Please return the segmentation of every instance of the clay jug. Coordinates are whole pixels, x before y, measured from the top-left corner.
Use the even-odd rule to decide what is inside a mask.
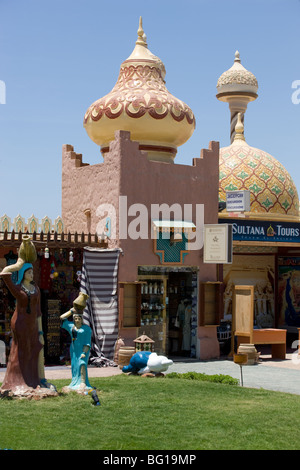
[[[33,263],[37,260],[37,255],[35,247],[31,240],[31,237],[28,235],[23,235],[22,240],[22,242],[19,249],[18,256],[20,258],[27,263]]]
[[[77,307],[82,310],[86,307],[87,300],[89,297],[88,295],[81,292],[80,292],[77,298],[73,301],[73,305]]]

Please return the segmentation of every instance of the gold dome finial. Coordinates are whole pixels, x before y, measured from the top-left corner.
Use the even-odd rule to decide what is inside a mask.
[[[137,32],[138,34],[138,38],[136,42],[136,44],[141,45],[147,47],[146,37],[145,33],[143,29],[142,22],[142,18],[140,15],[139,22],[139,27]]]
[[[244,132],[244,124],[243,124],[241,116],[242,116],[242,113],[238,113],[237,118],[237,122],[235,127],[235,131],[234,142],[238,140],[242,140],[245,141]]]

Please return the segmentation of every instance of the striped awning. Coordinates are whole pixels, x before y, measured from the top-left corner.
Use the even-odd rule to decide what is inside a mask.
[[[89,298],[83,315],[84,323],[89,325],[92,329],[92,337],[91,360],[95,357],[112,359],[114,354],[115,343],[118,336],[118,295],[117,291],[118,269],[119,255],[122,250],[118,249],[104,249],[85,247],[83,251],[83,261],[81,281],[81,292],[88,294]]]

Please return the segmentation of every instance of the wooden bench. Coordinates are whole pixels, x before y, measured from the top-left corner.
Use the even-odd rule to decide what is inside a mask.
[[[242,334],[237,334],[237,347],[242,343],[248,343],[256,345],[272,345],[272,359],[286,359],[286,333],[287,333],[285,329],[271,329],[254,329],[248,335]]]

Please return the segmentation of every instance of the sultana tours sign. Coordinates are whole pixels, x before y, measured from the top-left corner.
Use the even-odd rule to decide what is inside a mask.
[[[283,242],[300,243],[300,223],[295,223],[267,221],[261,221],[242,219],[219,219],[219,224],[232,224],[233,241],[242,241]]]

